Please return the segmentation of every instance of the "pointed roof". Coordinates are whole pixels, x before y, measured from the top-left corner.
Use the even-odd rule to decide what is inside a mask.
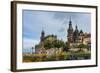
[[[76,24],[76,28],[74,32],[74,36],[78,36],[79,35],[79,31],[77,26]]]
[[[71,18],[70,16],[69,24],[72,24]]]
[[[70,17],[69,24],[68,32],[69,31],[73,31],[72,22]]]
[[[76,28],[75,31],[78,32],[78,28],[76,24]]]
[[[84,33],[83,32],[81,28],[80,33]]]
[[[43,29],[41,33],[44,34],[44,30]]]

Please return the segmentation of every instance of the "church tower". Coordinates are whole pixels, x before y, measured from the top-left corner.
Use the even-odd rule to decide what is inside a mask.
[[[67,31],[68,33],[67,39],[68,37],[68,42],[71,42],[69,43],[73,42],[73,30],[72,23],[71,18],[69,22],[69,27]]]
[[[41,43],[44,42],[45,33],[44,30],[42,30],[40,40]]]
[[[74,32],[73,38],[75,43],[78,43],[79,41],[79,31],[77,26],[76,24],[76,28]]]

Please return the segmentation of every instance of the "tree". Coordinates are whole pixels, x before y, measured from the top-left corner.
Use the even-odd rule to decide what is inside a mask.
[[[57,48],[63,47],[64,43],[62,40],[55,40],[53,43],[54,47]]]
[[[47,40],[45,40],[44,43],[44,47],[45,49],[49,49],[53,47],[53,45],[51,41]]]
[[[47,49],[54,48],[59,48],[64,46],[64,42],[61,40],[55,39],[51,40],[45,39],[44,43],[44,47]]]
[[[78,44],[78,48],[87,48],[88,46],[84,44],[80,44],[79,46]]]

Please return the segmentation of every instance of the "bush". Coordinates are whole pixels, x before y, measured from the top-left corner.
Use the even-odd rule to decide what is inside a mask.
[[[23,62],[37,62],[50,61],[54,61],[67,60],[79,60],[83,59],[81,60],[86,59],[90,59],[91,57],[91,52],[85,52],[82,51],[78,52],[58,52],[57,54],[53,54],[53,55],[47,57],[47,55],[45,54],[34,54],[30,56],[23,56]]]
[[[56,56],[54,55],[50,56],[45,60],[50,61],[56,61]]]
[[[91,53],[87,52],[79,52],[72,54],[75,56],[79,59],[90,59],[91,57]]]

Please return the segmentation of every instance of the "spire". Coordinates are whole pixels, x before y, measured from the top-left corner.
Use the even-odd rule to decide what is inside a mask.
[[[76,28],[74,32],[74,36],[78,36],[79,34],[78,28],[76,24]]]
[[[71,18],[70,16],[69,23],[69,27],[67,31],[68,33],[68,37],[72,37],[73,35],[73,30]],[[70,40],[70,39],[69,38],[69,40]]]
[[[42,40],[39,42],[43,42],[44,40],[45,34],[43,26],[42,28],[40,40]]]
[[[78,28],[76,24],[76,28],[75,31],[78,32]]]
[[[44,34],[44,30],[42,30],[41,34],[43,35]]]
[[[69,24],[72,25],[71,17],[70,16]]]
[[[45,34],[44,29],[44,27],[42,25],[42,30],[41,35],[44,35]]]
[[[77,30],[77,26],[76,24],[76,28]]]
[[[70,17],[70,22],[71,20],[71,15]]]
[[[77,25],[76,26],[73,37],[75,43],[76,41],[76,44],[79,38],[79,33]]]
[[[67,30],[72,31],[73,31],[72,23],[71,18],[70,16],[69,25],[69,29]]]

